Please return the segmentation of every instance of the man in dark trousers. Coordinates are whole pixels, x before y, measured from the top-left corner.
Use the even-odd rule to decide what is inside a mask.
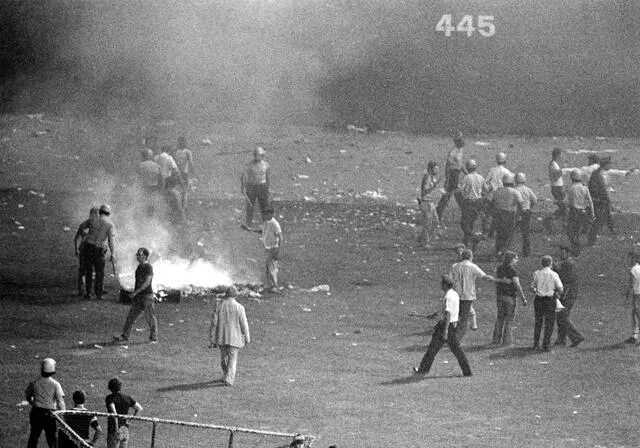
[[[104,204],[99,208],[98,215],[98,219],[93,221],[90,226],[82,248],[81,258],[83,258],[86,290],[85,299],[90,299],[90,292],[92,287],[93,273],[95,270],[95,283],[94,290],[96,299],[101,300],[103,295],[103,286],[105,270],[107,247],[109,250],[112,263],[114,259],[114,241],[115,237],[113,224],[108,220],[111,213],[111,209],[109,205]]]
[[[444,184],[445,193],[440,199],[436,207],[436,211],[439,221],[442,221],[442,217],[445,210],[452,195],[460,207],[461,201],[458,186],[461,173],[466,174],[466,168],[462,163],[463,153],[462,149],[465,144],[462,132],[459,131],[453,140],[455,148],[451,149],[448,154],[445,165],[445,186]]]
[[[149,342],[153,344],[157,343],[157,334],[158,326],[157,319],[155,315],[155,296],[152,288],[153,272],[153,266],[147,262],[150,254],[147,248],[142,247],[137,250],[136,255],[139,264],[135,272],[135,289],[129,293],[132,303],[131,307],[125,322],[122,334],[119,336],[114,336],[115,341],[123,343],[128,341],[133,325],[138,317],[144,312],[147,323],[150,329],[150,333]]]
[[[441,287],[444,292],[442,299],[442,318],[436,325],[428,348],[423,358],[419,367],[414,367],[413,372],[417,375],[423,376],[428,374],[435,358],[435,357],[446,341],[457,360],[465,377],[471,376],[472,374],[469,364],[457,338],[457,328],[460,299],[453,287],[454,283],[453,279],[448,275],[443,275],[441,281]]]
[[[578,270],[575,260],[569,255],[571,248],[567,246],[559,245],[560,255],[559,263],[556,263],[553,270],[557,272],[564,287],[564,292],[559,299],[564,307],[564,309],[556,313],[556,319],[558,331],[556,340],[554,345],[562,346],[566,345],[567,336],[571,342],[571,347],[576,347],[585,339],[573,325],[569,319],[571,311],[578,297]]]
[[[611,165],[611,159],[608,157],[603,157],[600,161],[600,166],[591,176],[589,180],[588,187],[593,202],[595,219],[590,229],[587,245],[594,245],[599,231],[603,224],[608,224],[611,220],[611,206],[608,191],[607,172]]]

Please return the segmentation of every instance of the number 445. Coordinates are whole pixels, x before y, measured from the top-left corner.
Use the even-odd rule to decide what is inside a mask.
[[[484,37],[490,37],[494,35],[496,31],[494,23],[493,24],[494,16],[492,15],[481,15],[477,16],[477,27],[474,27],[474,17],[471,15],[464,15],[456,27],[452,26],[452,14],[444,14],[436,25],[436,31],[440,32],[444,32],[446,37],[451,36],[452,32],[466,32],[467,36],[471,37],[473,33],[477,30],[480,35]]]

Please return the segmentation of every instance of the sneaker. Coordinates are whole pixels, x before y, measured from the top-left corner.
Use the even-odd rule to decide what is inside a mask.
[[[425,376],[425,373],[420,372],[418,368],[419,367],[412,367],[412,373],[416,376]]]
[[[467,372],[469,373],[464,373],[463,376],[465,377],[469,377],[473,376],[472,372]]]
[[[582,338],[577,339],[571,343],[570,347],[573,348],[577,347],[578,345],[584,341],[584,337],[580,337]]]
[[[538,344],[534,344],[532,347],[532,350],[537,351],[539,351],[539,346]]]
[[[158,340],[156,339],[150,339],[149,342],[151,344],[157,344],[158,342]]]
[[[267,291],[273,294],[282,294],[282,292],[279,288],[275,287],[272,287]]]
[[[637,344],[639,343],[639,339],[632,336],[625,340],[624,342],[628,344]]]
[[[245,224],[241,224],[240,228],[241,227],[244,230],[249,231],[251,230],[249,226]]]

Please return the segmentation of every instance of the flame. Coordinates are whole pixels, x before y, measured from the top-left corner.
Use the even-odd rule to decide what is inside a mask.
[[[191,287],[208,288],[214,288],[220,286],[228,286],[233,284],[229,273],[204,260],[200,259],[193,261],[178,258],[170,260],[163,259],[153,262],[154,276],[152,286],[155,292],[162,289],[183,289]],[[135,281],[133,272],[122,272],[119,276],[120,285],[125,289],[133,289]]]

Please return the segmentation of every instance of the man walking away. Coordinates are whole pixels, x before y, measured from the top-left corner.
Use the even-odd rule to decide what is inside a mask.
[[[93,273],[95,270],[95,281],[94,292],[97,300],[101,300],[103,295],[103,287],[105,271],[107,246],[109,250],[111,262],[114,262],[114,239],[115,237],[113,224],[108,220],[111,213],[111,209],[109,205],[104,204],[99,209],[99,215],[98,219],[92,222],[83,247],[83,256],[85,267],[85,276],[86,290],[85,299],[90,299],[90,294],[93,278]]]
[[[435,357],[446,341],[449,346],[450,350],[454,354],[465,377],[473,376],[471,370],[465,355],[461,347],[457,337],[460,298],[453,288],[454,283],[452,278],[447,275],[443,275],[441,281],[441,287],[444,294],[442,298],[442,318],[436,325],[429,345],[427,351],[423,357],[419,367],[413,367],[414,374],[424,376],[428,374],[434,361]]]
[[[102,433],[97,417],[93,414],[89,413],[85,406],[86,398],[86,393],[81,390],[77,390],[72,395],[74,406],[71,410],[85,413],[67,414],[64,417],[65,423],[78,435],[91,446],[95,446]],[[75,448],[78,446],[63,432],[59,430],[58,448]],[[90,430],[94,430],[93,436],[90,440]]]
[[[266,254],[266,277],[265,290],[272,293],[280,294],[281,292],[278,281],[280,251],[283,241],[283,236],[280,224],[274,217],[274,212],[272,208],[268,208],[265,212],[264,217],[263,242]]]
[[[530,289],[535,293],[534,310],[535,316],[533,350],[539,350],[539,340],[543,324],[544,322],[544,333],[542,347],[543,351],[547,352],[551,351],[550,344],[555,322],[556,303],[555,301],[556,295],[561,296],[563,292],[563,285],[557,273],[551,270],[553,260],[551,256],[546,255],[541,258],[542,269],[535,271]]]
[[[551,189],[551,193],[557,207],[552,216],[545,219],[544,223],[546,230],[550,233],[554,232],[553,223],[554,219],[564,220],[566,213],[564,198],[564,187],[562,167],[562,149],[557,147],[552,149],[552,159],[549,163],[548,168],[548,173]]]
[[[584,230],[589,228],[594,218],[594,205],[588,188],[582,183],[583,177],[581,170],[574,170],[571,174],[571,179],[572,183],[566,193],[566,201],[568,210],[567,233],[572,252],[576,257],[581,253],[580,237]]]
[[[219,348],[221,367],[223,374],[222,382],[227,386],[232,386],[235,380],[237,360],[239,350],[246,344],[250,344],[250,335],[248,323],[244,307],[235,300],[238,292],[234,286],[229,286],[222,301],[217,301],[212,315],[209,335],[210,343],[209,348]]]
[[[458,187],[461,173],[466,174],[466,170],[462,163],[463,155],[462,149],[465,144],[462,132],[459,131],[453,140],[454,148],[449,151],[445,164],[445,194],[441,196],[436,208],[436,211],[439,221],[442,222],[443,213],[446,208],[452,194],[460,206],[460,200]]]
[[[482,211],[484,202],[483,196],[487,192],[485,179],[477,172],[477,162],[473,159],[469,159],[466,163],[467,174],[460,183],[461,211],[460,225],[463,233],[463,239],[465,247],[471,247],[474,242],[474,228],[475,222]]]
[[[571,342],[571,347],[577,347],[580,343],[584,341],[584,338],[573,325],[570,320],[570,313],[578,297],[578,289],[579,285],[578,276],[578,270],[575,260],[570,255],[570,247],[560,245],[560,259],[558,264],[554,267],[554,271],[557,272],[564,288],[564,292],[559,299],[564,308],[557,312],[557,338],[554,345],[565,346],[567,336]]]
[[[91,207],[88,219],[82,222],[79,226],[74,238],[74,244],[75,254],[79,261],[79,267],[77,284],[79,297],[90,295],[90,290],[85,288],[86,281],[85,279],[86,275],[85,271],[86,265],[84,258],[85,253],[83,247],[90,229],[91,223],[96,221],[99,216],[97,207]]]
[[[134,416],[143,410],[142,406],[130,396],[121,392],[123,383],[119,378],[116,377],[109,380],[108,384],[108,388],[111,393],[105,397],[106,408],[108,413],[122,415],[127,415],[131,408]],[[108,420],[107,443],[107,448],[127,448],[130,435],[129,424],[126,418],[122,417],[110,417]]]
[[[523,209],[523,199],[521,193],[514,188],[515,178],[514,174],[508,174],[503,177],[503,186],[494,192],[492,204],[493,214],[492,224],[495,229],[495,255],[499,256],[506,250],[508,250],[512,239],[516,224],[516,218]]]
[[[611,205],[608,190],[608,185],[606,172],[608,171],[611,165],[611,159],[608,157],[603,157],[600,162],[600,167],[591,175],[588,186],[593,202],[595,219],[590,230],[587,245],[594,245],[599,231],[604,224],[608,224],[611,220]]]
[[[532,213],[532,209],[537,205],[537,198],[535,194],[526,184],[526,177],[524,173],[517,173],[515,178],[516,184],[515,188],[521,195],[523,200],[521,212],[517,224],[521,232],[522,238],[522,257],[529,257],[531,249],[530,229]]]

